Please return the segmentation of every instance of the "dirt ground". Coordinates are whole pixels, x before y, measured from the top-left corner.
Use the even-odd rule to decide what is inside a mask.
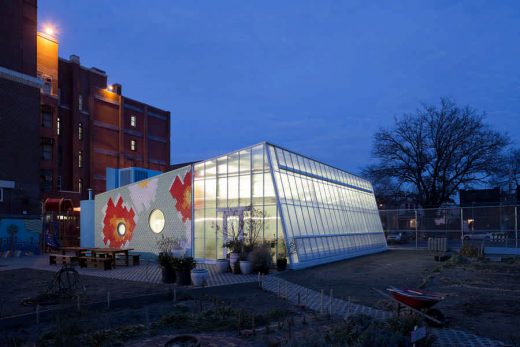
[[[285,279],[316,290],[323,289],[327,291],[332,288],[334,296],[362,304],[380,308],[389,308],[390,302],[383,299],[372,288],[384,289],[389,286],[409,288],[421,288],[434,292],[444,293],[447,299],[435,306],[446,316],[451,328],[466,330],[482,336],[494,338],[510,344],[520,345],[520,275],[520,262],[513,263],[482,261],[458,258],[444,263],[435,262],[429,252],[415,251],[401,251],[394,250],[383,253],[361,257],[298,271],[291,271],[282,275]]]
[[[54,277],[54,272],[29,269],[18,269],[0,272],[0,317],[9,316],[33,312],[35,307],[22,305],[22,301],[28,298],[33,298],[46,292]],[[81,303],[88,303],[105,301],[109,291],[112,300],[121,299],[138,295],[142,295],[167,292],[170,287],[160,284],[151,284],[132,281],[126,281],[81,275],[81,284],[85,287],[85,291],[82,295],[81,299]],[[46,306],[42,305],[42,309],[52,308],[53,305]]]

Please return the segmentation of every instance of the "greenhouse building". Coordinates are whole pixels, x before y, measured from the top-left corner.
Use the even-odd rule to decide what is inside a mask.
[[[386,250],[387,246],[377,208],[372,186],[367,180],[269,143],[262,143],[211,159],[191,164],[157,176],[96,195],[95,200],[95,229],[94,242],[96,247],[132,248],[137,251],[155,253],[166,243],[187,255],[191,255],[199,261],[210,262],[226,257],[229,251],[224,245],[234,237],[252,242],[269,244],[274,258],[287,257],[290,268],[296,269]]]

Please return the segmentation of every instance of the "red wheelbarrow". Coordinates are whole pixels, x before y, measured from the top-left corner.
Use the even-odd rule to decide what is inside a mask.
[[[399,316],[402,307],[406,308],[422,316],[434,324],[441,326],[445,325],[444,315],[438,310],[431,307],[444,299],[443,295],[436,293],[429,292],[417,289],[401,289],[393,287],[386,288],[390,295],[374,288],[375,291],[381,295],[392,300],[397,303],[397,315]]]

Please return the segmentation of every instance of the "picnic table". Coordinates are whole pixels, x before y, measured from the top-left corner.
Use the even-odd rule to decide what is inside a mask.
[[[60,251],[62,255],[66,255],[68,253],[75,253],[76,256],[79,257],[85,256],[87,252],[91,250],[91,248],[81,247],[62,247],[61,246]]]
[[[129,252],[135,250],[132,248],[121,249],[113,248],[91,248],[90,250],[92,258],[93,257],[107,257],[112,259],[112,263],[114,268],[116,267],[116,257],[118,254],[124,256],[126,266],[129,266],[130,262],[129,261]]]

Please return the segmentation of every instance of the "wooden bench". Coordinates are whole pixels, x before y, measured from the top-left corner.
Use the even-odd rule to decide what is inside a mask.
[[[56,265],[60,264],[61,265],[70,264],[74,263],[78,261],[78,257],[69,255],[55,254],[50,254],[49,257],[49,264],[52,265]]]
[[[140,255],[138,254],[131,254],[130,256],[132,260],[132,265],[135,266],[140,265]]]
[[[85,268],[89,267],[100,268],[102,267],[104,270],[108,270],[112,269],[112,267],[113,259],[106,257],[80,257],[79,260],[79,264],[81,268]]]

